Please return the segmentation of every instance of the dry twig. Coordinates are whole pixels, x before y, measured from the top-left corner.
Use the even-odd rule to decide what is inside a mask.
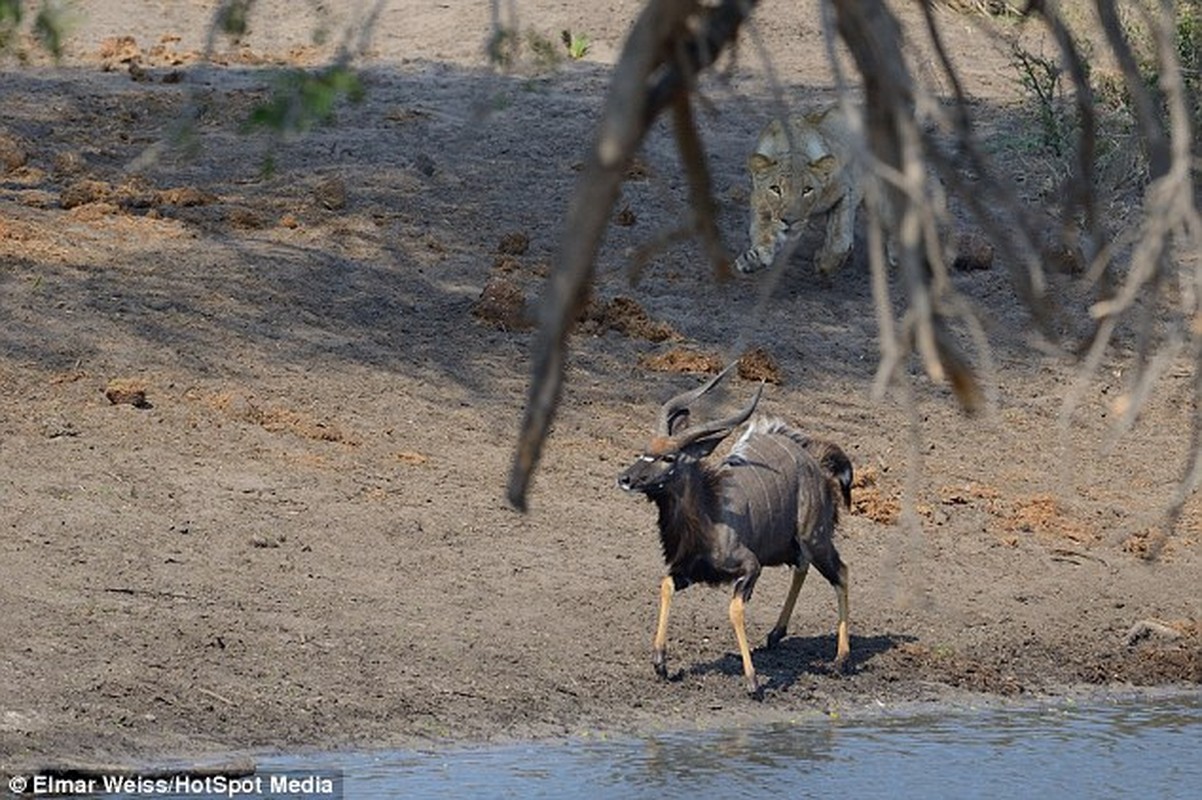
[[[614,73],[596,139],[590,149],[567,212],[564,236],[541,310],[539,330],[534,343],[533,374],[518,445],[508,484],[508,499],[516,508],[525,509],[528,486],[554,415],[562,385],[567,336],[589,290],[602,233],[617,197],[624,170],[657,115],[693,86],[693,77],[711,65],[723,48],[736,38],[740,26],[755,4],[755,0],[727,0],[711,7],[694,0],[649,0],[630,33]],[[678,125],[677,136],[690,137],[689,130]],[[699,220],[706,218],[706,211],[695,211]]]

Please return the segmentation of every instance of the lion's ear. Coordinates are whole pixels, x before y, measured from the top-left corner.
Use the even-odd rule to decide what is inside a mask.
[[[759,152],[750,154],[748,161],[748,169],[753,174],[760,174],[768,171],[775,167],[778,162],[774,159]]]
[[[838,170],[838,160],[833,154],[828,154],[810,162],[809,167],[814,172],[823,180],[827,180]]]

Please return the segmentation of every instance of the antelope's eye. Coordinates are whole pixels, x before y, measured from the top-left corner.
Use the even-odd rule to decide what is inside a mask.
[[[668,453],[661,456],[660,460],[667,464],[672,464],[676,462],[677,458],[676,454],[672,453]]]
[[[769,192],[779,197],[783,196],[783,192],[779,184],[773,184],[768,187]]]

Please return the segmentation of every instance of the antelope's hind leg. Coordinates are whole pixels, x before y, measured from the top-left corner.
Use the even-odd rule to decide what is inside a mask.
[[[842,671],[844,668],[850,652],[848,621],[849,615],[849,599],[848,570],[846,565],[839,560],[838,575],[838,582],[834,585],[837,594],[838,606],[837,648],[835,662],[836,669]]]
[[[807,575],[808,564],[792,567],[792,581],[786,599],[774,628],[769,632],[766,643],[768,648],[773,648],[783,639],[787,632],[787,627],[793,613],[798,596]]]
[[[734,629],[742,660],[747,690],[750,695],[755,698],[760,697],[760,688],[751,656],[745,628],[745,601],[743,592],[737,587],[729,607],[730,620]]]
[[[849,620],[849,594],[848,569],[833,546],[829,546],[814,554],[814,565],[824,577],[835,589],[838,605],[837,646],[834,666],[837,671],[843,671],[850,652],[848,618]]]

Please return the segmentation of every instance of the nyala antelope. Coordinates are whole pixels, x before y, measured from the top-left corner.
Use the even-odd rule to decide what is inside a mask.
[[[690,406],[713,389],[736,364],[732,364],[704,385],[670,399],[660,410],[657,433],[641,456],[617,478],[619,487],[629,492],[641,492],[657,505],[659,533],[668,573],[661,582],[658,622],[653,645],[653,664],[658,675],[667,677],[666,646],[669,611],[673,594],[692,584],[734,585],[728,612],[741,654],[748,693],[759,697],[760,690],[746,637],[744,611],[763,567],[785,565],[793,568],[792,582],[776,624],[767,637],[767,647],[774,647],[784,637],[800,590],[811,563],[835,587],[838,607],[836,667],[841,669],[849,653],[848,612],[848,572],[833,543],[841,502],[849,506],[853,467],[843,450],[829,442],[812,439],[779,420],[759,417],[751,423],[725,459],[713,467],[702,462],[734,429],[752,417],[763,391],[762,383],[747,406],[729,418],[691,426]]]

